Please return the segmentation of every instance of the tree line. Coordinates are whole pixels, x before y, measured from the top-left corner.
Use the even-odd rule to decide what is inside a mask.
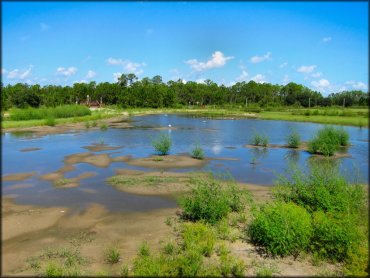
[[[94,82],[86,83],[76,83],[71,86],[48,85],[44,86],[18,83],[14,85],[1,86],[1,97],[2,111],[14,107],[20,108],[45,106],[52,107],[62,105],[86,102],[88,96],[91,101],[102,101],[104,105],[118,105],[125,108],[132,107],[148,107],[152,108],[167,107],[181,107],[189,105],[205,106],[205,105],[228,106],[241,105],[245,106],[252,105],[263,107],[276,106],[287,106],[306,107],[338,105],[347,107],[352,106],[369,106],[369,92],[365,93],[361,91],[345,91],[331,94],[325,97],[319,92],[314,91],[302,85],[291,82],[285,85],[281,85],[266,83],[257,83],[253,81],[245,82],[239,82],[231,86],[220,85],[208,79],[203,84],[191,81],[186,82],[182,80],[163,82],[161,76],[157,75],[152,78],[145,77],[139,81],[135,74],[121,74],[117,83],[102,82],[98,84]]]

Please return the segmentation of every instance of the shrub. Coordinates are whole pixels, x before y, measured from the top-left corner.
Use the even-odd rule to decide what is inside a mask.
[[[47,118],[45,121],[45,125],[51,126],[55,126],[56,122],[55,123],[55,119],[50,117],[51,118]]]
[[[108,129],[108,128],[107,124],[103,123],[102,123],[100,127],[100,129],[104,131]]]
[[[88,130],[90,127],[90,122],[88,121],[86,123],[85,121],[85,126]]]
[[[94,120],[92,123],[92,127],[97,127],[97,122]]]
[[[193,158],[201,160],[204,159],[204,151],[200,146],[196,145],[192,151],[191,153]]]
[[[184,250],[197,250],[201,254],[208,257],[212,254],[216,240],[216,237],[214,229],[206,224],[200,223],[184,223],[182,235],[184,242]]]
[[[113,247],[111,247],[106,250],[105,255],[106,261],[111,264],[114,264],[119,262],[120,258],[120,253],[118,249]]]
[[[60,277],[64,275],[64,271],[63,267],[54,263],[49,263],[46,267],[45,271],[45,275],[48,277]]]
[[[238,259],[237,259],[229,254],[224,254],[220,256],[220,263],[219,268],[221,273],[223,277],[230,277],[228,276],[235,277],[243,277],[245,276],[244,271],[245,273],[245,266],[242,260]]]
[[[268,144],[269,140],[267,136],[265,135],[261,135],[257,133],[253,136],[252,140],[252,144],[256,146],[262,146],[266,147]]]
[[[240,190],[233,184],[223,187],[218,182],[213,179],[195,179],[195,185],[189,194],[180,199],[180,203],[183,209],[183,215],[184,217],[193,221],[202,220],[214,224],[225,216],[230,212],[240,210],[244,205],[248,192]]]
[[[339,146],[344,146],[348,145],[349,136],[347,132],[343,129],[333,128],[335,127],[326,126],[318,131],[312,140],[308,141],[308,151],[312,153],[316,153],[326,155],[324,156],[329,156],[333,155]]]
[[[305,209],[300,207],[293,203],[282,203],[278,202],[268,204],[262,207],[261,210],[251,224],[248,231],[253,242],[257,244],[265,247],[267,251],[273,255],[285,255],[296,254],[308,247],[309,242],[312,232],[311,218],[309,214]]]
[[[139,255],[142,256],[150,256],[150,248],[147,242],[144,242],[140,245],[139,250]]]
[[[319,256],[336,261],[343,261],[348,258],[351,251],[357,249],[361,238],[357,228],[347,215],[339,214],[335,214],[335,215],[318,211],[313,214],[313,225],[314,229],[311,247],[313,250],[318,252]]]
[[[87,107],[78,105],[63,105],[65,106],[49,107],[32,108],[18,109],[12,109],[10,112],[10,120],[18,121],[25,120],[56,118],[65,118],[83,116],[87,115],[91,115],[91,111]]]
[[[170,136],[165,134],[161,134],[157,139],[152,142],[152,144],[156,152],[157,152],[161,155],[167,155],[171,147],[172,143]]]
[[[298,148],[300,143],[300,137],[299,133],[298,133],[294,131],[290,133],[287,137],[287,145],[291,148]]]
[[[278,185],[274,191],[274,197],[286,201],[291,201],[305,208],[311,212],[321,210],[325,212],[337,212],[356,213],[363,208],[365,199],[363,188],[359,185],[352,185],[347,182],[344,177],[340,175],[337,167],[333,167],[329,164],[311,165],[310,173],[306,174],[298,169],[292,169],[288,178],[282,177],[278,180]]]

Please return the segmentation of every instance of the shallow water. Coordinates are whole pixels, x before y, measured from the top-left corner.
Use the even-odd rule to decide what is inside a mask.
[[[133,117],[131,124],[135,127],[126,129],[112,128],[105,131],[97,130],[81,130],[76,133],[54,134],[41,137],[32,136],[32,133],[2,134],[2,175],[37,171],[36,175],[24,181],[3,181],[2,185],[3,195],[15,194],[15,201],[19,203],[49,206],[56,205],[80,209],[93,202],[101,204],[114,211],[142,211],[176,206],[176,202],[170,198],[155,196],[142,196],[119,191],[107,184],[104,180],[113,175],[116,168],[122,168],[152,171],[153,169],[131,166],[123,162],[113,162],[106,168],[98,168],[86,163],[75,164],[76,169],[64,175],[68,178],[75,177],[84,172],[96,172],[97,176],[80,180],[80,186],[76,188],[55,188],[51,182],[40,180],[40,176],[57,170],[64,165],[63,160],[65,156],[88,151],[81,147],[103,142],[112,146],[123,146],[122,149],[98,152],[113,156],[131,155],[135,158],[151,156],[154,152],[150,142],[161,133],[171,134],[173,145],[170,154],[189,153],[196,142],[202,146],[208,158],[233,158],[238,160],[212,160],[205,166],[197,170],[203,170],[221,174],[231,174],[237,181],[271,186],[279,174],[284,174],[290,163],[296,163],[304,169],[312,158],[308,152],[285,149],[252,149],[242,147],[250,142],[254,132],[265,133],[272,144],[284,144],[286,136],[293,129],[300,133],[302,142],[309,140],[316,131],[324,125],[320,124],[247,119],[225,120],[179,115],[151,115]],[[352,157],[337,159],[337,164],[349,180],[358,179],[363,183],[368,183],[368,130],[355,127],[343,127],[349,132],[351,146],[345,151]],[[29,152],[20,152],[26,148],[41,148],[41,150]],[[14,184],[30,184],[29,186],[13,189]],[[172,126],[171,130],[157,130],[158,127],[167,127]],[[173,171],[194,171],[193,167]]]

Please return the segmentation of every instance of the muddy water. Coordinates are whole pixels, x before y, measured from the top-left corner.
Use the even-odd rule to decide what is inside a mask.
[[[2,180],[2,195],[14,196],[16,203],[50,206],[66,206],[77,209],[82,209],[93,203],[99,203],[113,211],[144,211],[159,208],[170,208],[176,206],[176,202],[171,198],[130,194],[117,190],[105,183],[105,179],[115,174],[114,168],[152,171],[154,169],[130,165],[124,161],[110,163],[106,165],[83,163],[73,163],[74,168],[64,172],[64,178],[75,178],[86,172],[95,172],[96,175],[79,180],[79,186],[71,188],[59,188],[54,186],[52,181],[39,179],[41,176],[54,172],[63,167],[66,156],[78,153],[108,154],[110,158],[131,155],[133,159],[153,156],[152,140],[161,133],[171,134],[173,144],[171,154],[189,153],[196,142],[201,145],[210,161],[198,168],[165,169],[162,171],[191,171],[196,170],[209,171],[220,174],[229,173],[238,181],[263,185],[272,185],[277,176],[287,170],[290,163],[295,163],[304,169],[314,158],[306,152],[287,149],[265,149],[245,148],[244,145],[250,143],[254,132],[265,133],[273,144],[284,144],[286,136],[292,128],[299,132],[303,141],[309,140],[316,131],[323,126],[319,124],[276,121],[250,120],[252,119],[225,120],[177,115],[151,115],[132,118],[132,128],[120,128],[116,126],[105,131],[84,129],[62,134],[53,134],[40,137],[30,133],[6,133],[2,135],[2,172],[3,178],[9,175],[25,173],[33,173],[33,175],[23,175],[22,180]],[[352,127],[344,127],[349,133],[352,146],[345,151],[350,157],[338,158],[335,162],[348,179],[356,178],[365,183],[368,181],[368,130]],[[113,148],[105,148],[97,153],[98,148],[85,148],[103,143]]]

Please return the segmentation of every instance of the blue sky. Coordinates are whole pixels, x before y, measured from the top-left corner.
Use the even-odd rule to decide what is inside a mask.
[[[231,85],[239,81],[269,82],[275,84],[285,84],[291,81],[303,84],[324,94],[347,89],[359,89],[367,91],[369,82],[368,61],[368,2],[231,2],[69,2],[2,2],[2,80],[4,84],[23,82],[45,85],[50,84],[71,85],[75,82],[113,82],[118,74],[133,72],[140,78],[160,74],[164,81],[181,79],[201,82],[208,78],[220,84]]]

